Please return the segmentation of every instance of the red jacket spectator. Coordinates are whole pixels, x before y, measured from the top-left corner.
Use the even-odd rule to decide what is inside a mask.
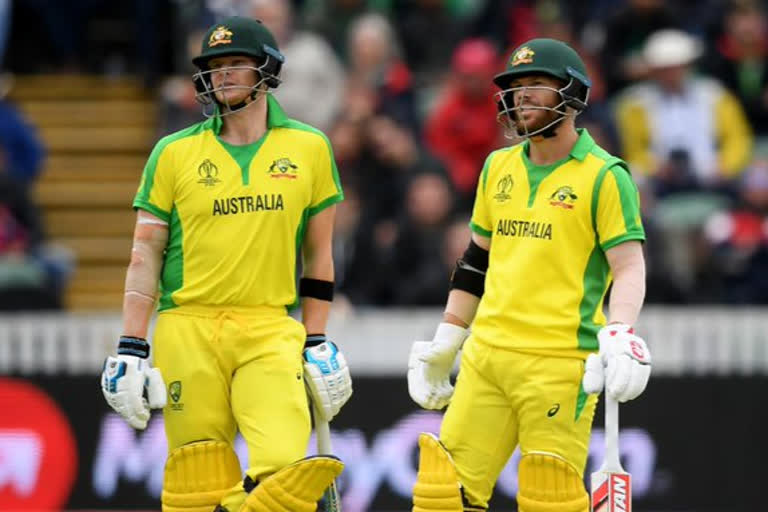
[[[471,39],[460,44],[453,56],[453,73],[452,82],[441,97],[426,123],[426,138],[429,149],[445,163],[455,187],[464,199],[471,198],[485,159],[490,151],[500,146],[499,126],[496,120],[497,108],[493,100],[495,89],[492,84],[492,77],[499,67],[498,56],[491,43],[481,39]]]

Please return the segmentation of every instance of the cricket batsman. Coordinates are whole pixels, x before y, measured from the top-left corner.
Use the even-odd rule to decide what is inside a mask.
[[[650,373],[650,355],[645,342],[633,331],[645,295],[645,268],[641,244],[646,236],[640,219],[638,192],[625,163],[599,147],[585,129],[575,129],[574,118],[587,107],[590,84],[583,61],[569,45],[553,39],[533,39],[515,49],[504,71],[496,76],[498,115],[508,134],[523,139],[521,143],[490,153],[479,179],[471,222],[472,239],[463,257],[457,262],[443,318],[431,342],[415,341],[410,355],[408,377],[410,396],[425,409],[440,409],[448,405],[438,438],[422,433],[418,476],[413,493],[414,512],[486,511],[495,482],[517,445],[521,451],[517,501],[521,512],[586,512],[590,504],[582,481],[597,395],[604,383],[608,394],[622,402],[636,398],[645,389]],[[449,379],[454,358],[464,345],[455,391]],[[603,300],[612,281],[607,320],[603,312]]]
[[[166,512],[313,512],[325,488],[342,471],[343,463],[331,456],[305,458],[311,427],[307,390],[320,418],[330,421],[352,394],[350,375],[343,354],[324,334],[333,292],[334,271],[331,248],[335,204],[344,199],[328,138],[316,129],[288,118],[269,91],[279,86],[283,58],[272,34],[258,20],[234,17],[213,25],[204,36],[200,55],[192,60],[199,69],[193,80],[207,120],[160,139],[148,159],[133,205],[138,212],[131,257],[126,277],[123,325],[116,356],[107,358],[101,384],[106,401],[136,429],[145,429],[152,408],[162,407],[169,451],[165,469],[161,508]],[[244,476],[232,445],[238,430],[248,444],[249,462]],[[157,301],[159,311],[153,338],[154,369],[149,365],[148,323]],[[292,319],[286,311],[302,300],[302,323]],[[303,257],[303,274],[297,288],[295,276],[299,246]]]

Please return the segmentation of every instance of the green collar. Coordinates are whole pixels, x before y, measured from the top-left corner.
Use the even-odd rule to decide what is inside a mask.
[[[268,110],[267,117],[267,125],[268,129],[285,126],[288,123],[289,119],[276,99],[270,94],[268,94],[267,99]]]
[[[596,143],[585,128],[578,128],[577,132],[580,136],[570,152],[570,156],[582,162],[590,152]]]
[[[559,166],[571,158],[583,161],[590,152],[596,143],[589,134],[587,130],[583,128],[578,128],[577,131],[579,137],[570,152],[568,156],[559,161],[555,164],[549,164],[552,165]],[[530,145],[530,140],[526,139],[524,142],[523,154],[526,161],[530,166],[537,167],[550,167],[548,166],[537,166],[531,163],[529,159]]]
[[[267,94],[267,129],[285,126],[289,121],[289,119],[278,102],[271,94]],[[223,123],[222,119],[218,114],[218,105],[215,109],[215,114],[209,121],[211,124],[211,128],[218,137]]]

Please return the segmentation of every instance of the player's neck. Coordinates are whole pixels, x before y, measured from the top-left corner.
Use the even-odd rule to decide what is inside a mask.
[[[239,111],[229,115],[222,117],[223,124],[219,136],[222,140],[230,144],[237,145],[245,145],[254,143],[260,139],[267,130],[267,103],[265,95],[261,95],[255,100],[255,104],[249,105]]]
[[[529,153],[529,160],[535,165],[549,165],[557,162],[563,159],[569,155],[577,141],[579,136],[572,123],[564,123],[558,128],[555,137],[546,138],[542,136],[538,136],[530,138]]]

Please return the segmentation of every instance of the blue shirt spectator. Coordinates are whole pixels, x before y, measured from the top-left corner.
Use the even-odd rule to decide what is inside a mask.
[[[16,182],[26,186],[32,183],[40,173],[45,155],[45,149],[34,128],[24,120],[18,111],[7,101],[0,100],[0,149],[5,155],[5,162],[7,175]]]

